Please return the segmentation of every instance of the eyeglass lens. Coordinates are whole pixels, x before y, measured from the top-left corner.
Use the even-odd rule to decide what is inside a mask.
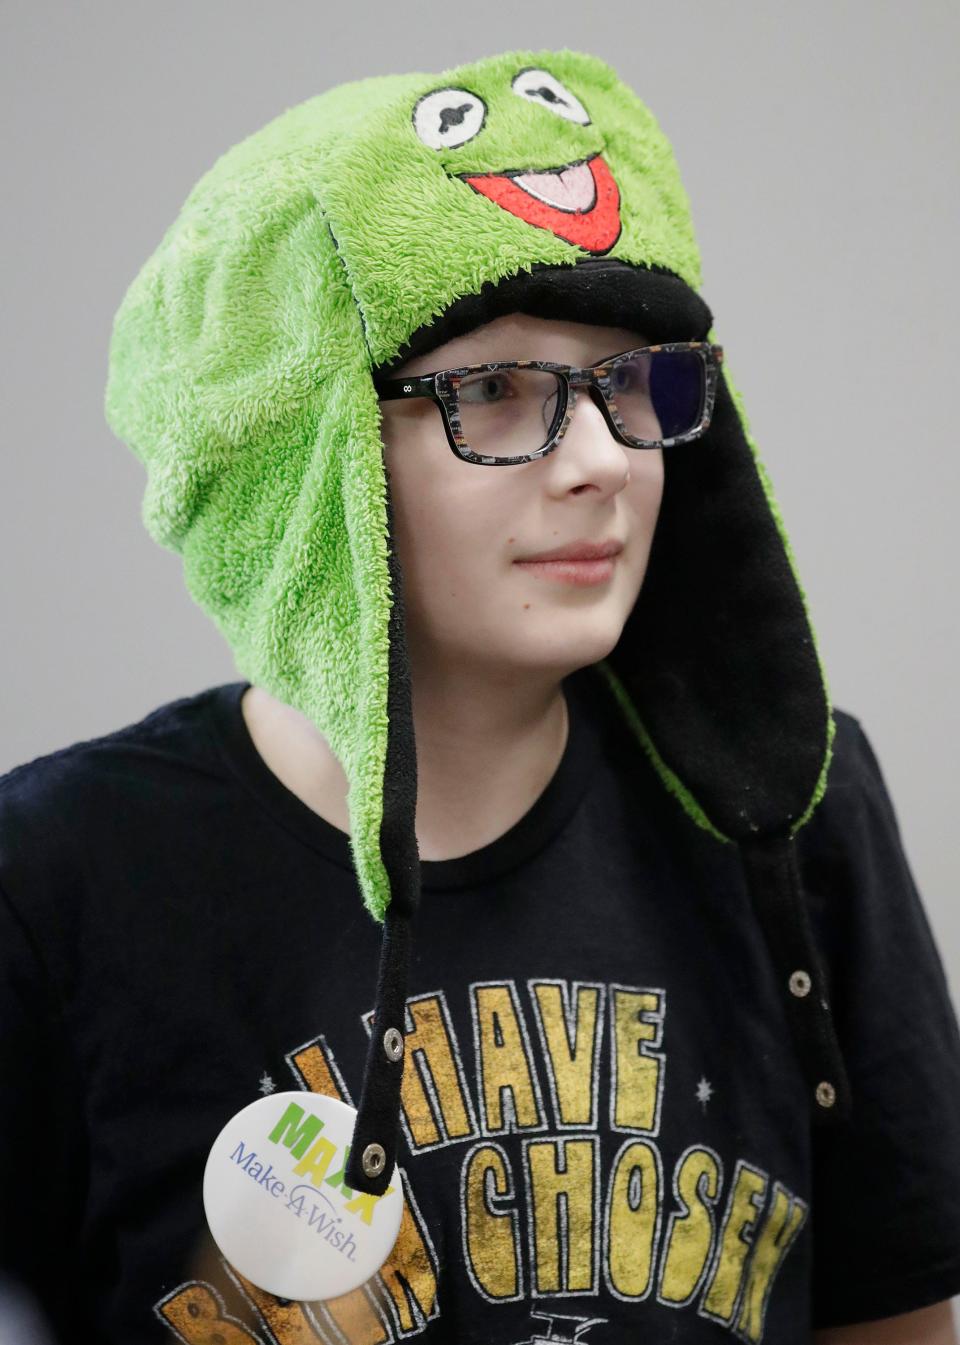
[[[507,368],[468,374],[459,383],[460,426],[468,446],[476,454],[505,458],[533,453],[547,443],[560,424],[562,403],[562,382],[558,375],[548,371],[526,368]],[[642,352],[610,365],[607,387],[626,437],[646,441],[658,441],[686,433],[700,425],[705,387],[705,363],[695,351]]]

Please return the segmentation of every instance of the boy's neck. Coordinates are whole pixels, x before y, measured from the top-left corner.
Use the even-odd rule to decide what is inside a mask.
[[[538,707],[524,723],[513,703],[510,719],[481,713],[474,699],[470,716],[461,716],[455,736],[441,714],[429,716],[421,706],[414,709],[418,779],[416,828],[420,858],[426,861],[456,858],[494,842],[529,810],[554,775],[566,746],[569,729],[567,700],[558,684],[552,698]],[[316,726],[301,712],[276,699],[264,689],[253,684],[243,695],[240,708],[253,743],[266,765],[288,790],[330,824],[349,835],[350,828],[347,804],[348,781],[341,764]]]

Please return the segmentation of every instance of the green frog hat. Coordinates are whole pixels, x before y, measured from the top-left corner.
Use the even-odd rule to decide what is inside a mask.
[[[335,87],[291,108],[221,156],[199,182],[123,298],[113,325],[105,406],[108,423],[146,465],[143,523],[160,544],[181,554],[189,593],[223,632],[243,676],[305,714],[327,739],[348,778],[351,849],[361,898],[383,928],[376,1005],[347,1177],[350,1187],[372,1194],[384,1192],[396,1158],[411,925],[421,891],[415,820],[416,762],[401,573],[394,549],[375,379],[417,354],[510,311],[642,329],[652,341],[717,341],[710,310],[700,295],[700,262],[687,198],[670,145],[649,109],[602,58],[564,49],[506,52],[443,71],[367,78]],[[597,665],[597,685],[615,701],[663,784],[692,822],[738,848],[756,915],[766,937],[815,1120],[835,1123],[850,1111],[849,1087],[798,869],[794,838],[824,794],[835,728],[827,685],[790,544],[727,363],[720,365],[712,420],[696,446],[665,451],[664,493],[645,580],[615,649]]]

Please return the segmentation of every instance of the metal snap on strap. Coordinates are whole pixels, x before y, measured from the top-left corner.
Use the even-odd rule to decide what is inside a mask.
[[[789,988],[792,994],[798,997],[804,997],[809,994],[812,984],[810,975],[804,970],[798,969],[792,973],[789,979]]]
[[[819,1105],[826,1108],[832,1107],[836,1100],[836,1092],[834,1087],[829,1081],[821,1081],[816,1088],[816,1099]]]
[[[384,1051],[388,1059],[395,1062],[402,1057],[404,1050],[404,1042],[401,1033],[395,1027],[390,1027],[384,1033],[382,1042]]]
[[[385,1167],[386,1155],[383,1146],[378,1143],[374,1142],[367,1145],[362,1154],[362,1167],[365,1175],[370,1178],[378,1177]]]

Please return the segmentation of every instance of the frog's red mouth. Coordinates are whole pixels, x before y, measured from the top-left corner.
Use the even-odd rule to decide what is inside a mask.
[[[548,171],[520,171],[498,174],[462,175],[463,179],[478,192],[531,225],[548,229],[567,241],[593,253],[606,253],[618,239],[621,229],[618,187],[608,166],[599,154],[591,158]]]

